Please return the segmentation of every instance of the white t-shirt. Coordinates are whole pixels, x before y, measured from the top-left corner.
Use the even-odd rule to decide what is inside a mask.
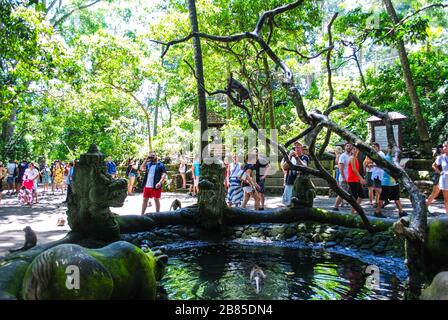
[[[8,175],[9,177],[13,177],[16,169],[17,167],[18,166],[14,163],[8,163],[7,168]]]
[[[149,171],[148,170],[148,175],[146,185],[147,188],[155,188],[154,178],[155,172],[157,166],[155,165],[151,165]]]
[[[384,170],[383,169],[379,167],[374,163],[374,164],[372,168],[372,174],[371,179],[374,180],[377,178],[381,180],[382,180],[384,172]],[[378,153],[384,160],[385,156],[384,152],[380,151]]]
[[[345,152],[341,154],[339,158],[339,163],[337,164],[343,164],[343,170],[346,181],[348,177],[348,167],[350,156],[348,153]],[[343,182],[342,174],[340,174],[339,177],[339,182]]]
[[[24,176],[25,180],[28,179],[35,181],[34,180],[39,174],[38,170],[35,168],[32,169],[32,170],[29,168],[25,170]]]
[[[448,190],[448,156],[445,154],[440,156],[436,159],[436,163],[437,165],[442,167],[442,171],[440,175],[439,184],[439,188],[442,190]]]

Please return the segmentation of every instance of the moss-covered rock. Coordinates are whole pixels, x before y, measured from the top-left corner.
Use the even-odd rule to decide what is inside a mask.
[[[8,261],[4,261],[0,262],[1,274],[2,281],[0,281],[0,300],[15,300],[20,298],[22,286],[22,281],[25,273],[30,263],[24,260],[12,260]]]
[[[22,299],[155,299],[157,282],[163,275],[166,258],[159,259],[150,251],[145,252],[139,248],[127,242],[119,241],[99,249],[87,249],[77,245],[69,244],[61,245],[48,250],[36,257],[26,271],[23,281]]]
[[[448,217],[443,217],[441,218],[433,219],[428,222],[427,237],[425,243],[425,249],[428,254],[428,258],[433,261],[438,261],[444,264],[448,264]]]
[[[446,270],[445,272],[441,272],[436,275],[433,280],[430,286],[426,288],[426,289],[422,291],[421,299],[424,300],[448,300],[448,273]]]

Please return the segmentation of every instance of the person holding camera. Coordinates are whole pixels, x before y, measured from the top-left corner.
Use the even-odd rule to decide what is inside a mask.
[[[285,173],[285,183],[284,190],[282,198],[282,203],[287,206],[290,205],[293,194],[294,182],[298,175],[303,174],[296,170],[290,168],[287,162],[283,160],[281,166]],[[308,166],[310,161],[309,157],[303,153],[303,148],[301,143],[296,141],[294,144],[294,147],[288,155],[289,159],[293,165],[302,166]]]
[[[156,154],[153,150],[148,157],[142,165],[140,169],[142,171],[146,171],[145,174],[143,184],[144,185],[143,196],[142,210],[141,214],[144,215],[147,208],[149,199],[154,198],[155,208],[156,206],[156,212],[160,212],[160,201],[162,190],[163,183],[167,176],[167,172],[164,164],[159,161]]]

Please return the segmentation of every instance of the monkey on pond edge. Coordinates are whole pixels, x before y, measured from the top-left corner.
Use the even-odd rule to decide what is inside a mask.
[[[35,232],[28,226],[26,226],[23,230],[25,233],[25,242],[22,248],[13,250],[9,250],[10,253],[28,250],[29,249],[35,246],[36,246],[37,241],[37,237]]]
[[[181,208],[182,207],[181,204],[180,200],[176,199],[172,202],[170,209],[171,212],[171,210],[174,211]]]

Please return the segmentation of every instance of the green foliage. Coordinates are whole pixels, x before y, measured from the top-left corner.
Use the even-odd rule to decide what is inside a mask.
[[[409,55],[411,68],[423,108],[424,116],[427,119],[431,135],[431,140],[435,143],[441,143],[448,135],[448,128],[447,124],[448,116],[447,109],[448,111],[448,56],[440,52],[434,52],[420,51]],[[410,105],[409,97],[406,92],[406,87],[401,75],[401,66],[397,61],[395,64],[381,67],[376,73],[372,70],[368,73],[367,80],[369,88],[365,93],[364,97],[370,104],[375,106],[382,111],[397,111],[405,115],[409,118],[403,123],[406,134],[405,144],[407,147],[418,146],[418,137],[415,129],[416,125]]]
[[[166,0],[156,4],[144,0],[120,1],[107,1],[82,9],[83,0],[70,0],[48,9],[49,3],[30,4],[0,0],[0,97],[0,120],[3,124],[0,137],[0,159],[25,157],[69,160],[85,151],[92,142],[96,142],[104,153],[111,155],[120,162],[128,157],[143,157],[148,148],[148,120],[153,127],[155,104],[159,106],[158,135],[152,138],[154,148],[163,156],[196,152],[198,120],[196,79],[186,61],[193,66],[193,53],[191,41],[172,46],[161,62],[161,47],[148,39],[165,42],[188,35],[191,29],[185,0]],[[327,24],[335,12],[340,12],[333,26],[334,47],[330,61],[333,68],[334,103],[341,102],[351,92],[361,95],[362,99],[378,109],[399,111],[409,117],[404,123],[406,146],[416,145],[418,140],[413,115],[399,63],[390,59],[396,39],[403,39],[408,47],[411,67],[424,114],[434,141],[440,142],[447,133],[447,55],[446,46],[448,19],[437,9],[423,11],[396,27],[393,36],[390,32],[393,25],[386,12],[373,4],[361,7],[350,1],[335,0],[319,4],[307,0],[299,8],[275,17],[274,32],[270,33],[269,25],[264,26],[261,33],[275,51],[293,71],[308,110],[325,110],[329,100],[325,55],[311,61],[283,48],[294,49],[305,55],[314,55],[328,46]],[[255,121],[262,128],[276,127],[279,131],[280,142],[286,142],[306,127],[297,117],[295,107],[282,86],[280,72],[255,42],[245,41],[224,45],[202,39],[206,90],[225,89],[230,72],[250,90],[254,101],[251,107]],[[283,0],[196,0],[200,30],[209,34],[226,35],[253,30],[262,12],[291,2]],[[223,131],[245,131],[248,127],[247,114],[233,105],[228,108],[225,96],[208,96],[207,108],[228,121]],[[352,106],[347,110],[339,110],[331,115],[332,120],[363,138],[367,139],[366,113]],[[426,0],[414,1],[403,0],[394,2],[400,19],[427,4]],[[367,82],[367,90],[361,86],[360,76],[352,58],[346,58],[354,49],[357,53]],[[269,109],[273,105],[274,123],[270,124]],[[160,98],[156,101],[156,91],[159,83],[162,87]],[[318,145],[324,141],[324,131],[318,139]],[[331,143],[338,142],[338,137],[332,136]]]

